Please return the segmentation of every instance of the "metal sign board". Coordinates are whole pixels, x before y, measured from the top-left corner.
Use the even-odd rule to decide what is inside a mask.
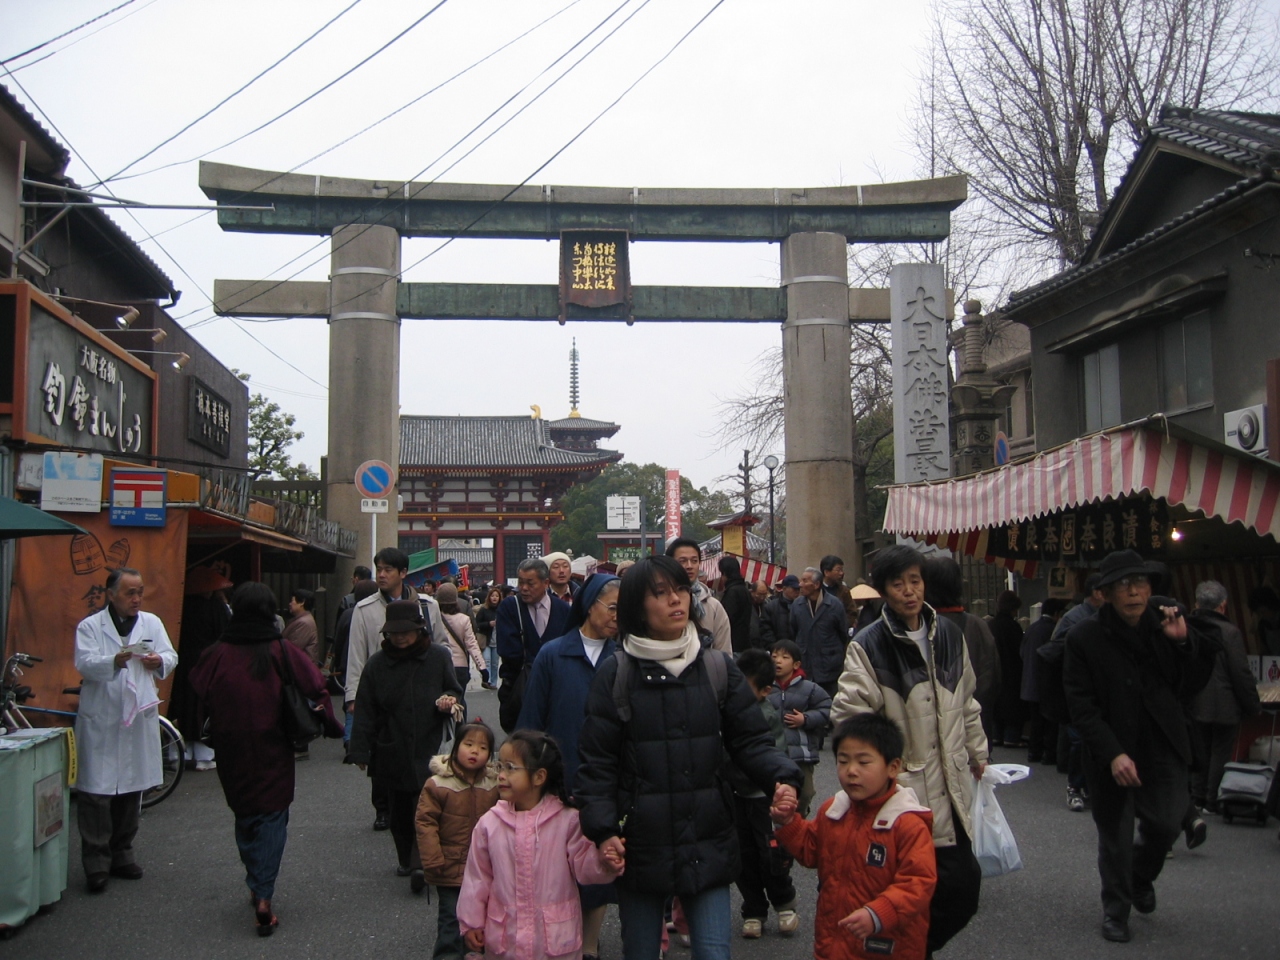
[[[61,445],[113,453],[151,453],[153,448],[153,413],[154,379],[86,334],[33,302],[30,308],[26,379],[26,432]]]
[[[230,457],[233,404],[198,378],[191,375],[188,379],[188,401],[187,436],[189,440],[225,459]]]
[[[167,472],[163,470],[145,470],[129,468],[112,468],[110,479],[110,524],[115,526],[164,527],[166,523]]]
[[[380,460],[367,460],[356,469],[354,481],[357,488],[363,497],[371,499],[382,499],[389,493],[396,483],[396,471],[387,463]]]
[[[40,508],[44,510],[66,512],[99,513],[102,507],[103,458],[101,454],[82,454],[70,452],[46,451],[43,455],[43,472],[40,486],[41,496]]]
[[[568,318],[629,318],[631,310],[631,288],[628,250],[629,236],[626,231],[574,231],[561,232],[560,297],[562,323]]]
[[[385,514],[389,512],[389,500],[385,499],[369,498],[362,498],[361,503],[361,509],[362,513],[378,514]]]
[[[609,496],[606,503],[607,528],[611,530],[640,530],[640,497]]]

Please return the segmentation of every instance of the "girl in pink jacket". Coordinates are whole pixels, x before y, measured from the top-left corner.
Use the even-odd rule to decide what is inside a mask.
[[[499,752],[498,779],[499,802],[480,819],[474,830],[457,908],[457,918],[468,949],[491,958],[534,960],[582,957],[582,918],[577,884],[608,883],[623,871],[624,849],[621,839],[611,838],[600,850],[580,832],[578,811],[566,806],[563,759],[554,739],[540,732],[523,730],[514,732]]]

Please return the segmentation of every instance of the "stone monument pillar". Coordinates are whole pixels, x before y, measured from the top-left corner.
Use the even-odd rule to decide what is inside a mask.
[[[861,573],[862,561],[854,518],[853,421],[850,379],[849,303],[846,238],[839,234],[825,232],[792,234],[781,244],[781,276],[787,291],[788,316],[783,331],[787,546],[788,566],[794,571],[816,565],[824,554],[838,554],[854,578]]]
[[[398,545],[397,488],[389,492],[390,512],[378,516],[378,543],[372,543],[370,517],[360,511],[361,495],[354,485],[355,469],[368,459],[384,460],[399,470],[399,377],[400,321],[397,311],[397,291],[400,266],[400,238],[395,228],[354,224],[336,228],[331,237],[328,475],[326,493],[327,517],[360,534],[355,561],[341,561],[334,582],[349,576],[355,563],[372,566],[372,556],[381,547]]]
[[[944,479],[951,474],[951,441],[949,423],[950,374],[948,359],[946,295],[943,268],[936,264],[897,264],[890,269],[890,312],[892,327],[895,480],[899,483]]]

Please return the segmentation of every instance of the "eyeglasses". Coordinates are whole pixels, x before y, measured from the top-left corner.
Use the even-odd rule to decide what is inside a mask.
[[[616,613],[618,608],[617,603],[610,603],[606,604],[606,608],[609,613]],[[604,602],[598,599],[595,603],[599,604]]]
[[[1115,586],[1122,590],[1127,590],[1131,588],[1144,586],[1149,584],[1149,578],[1145,575],[1134,575],[1117,580]]]
[[[497,765],[500,772],[504,773],[508,775],[516,771],[523,771],[528,769],[522,766],[517,765],[509,761],[499,761]]]

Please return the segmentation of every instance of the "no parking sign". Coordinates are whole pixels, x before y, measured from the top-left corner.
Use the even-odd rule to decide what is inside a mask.
[[[384,461],[378,460],[368,460],[361,464],[356,471],[354,481],[357,488],[363,497],[371,499],[382,499],[387,495],[395,484],[396,476],[394,469]]]

